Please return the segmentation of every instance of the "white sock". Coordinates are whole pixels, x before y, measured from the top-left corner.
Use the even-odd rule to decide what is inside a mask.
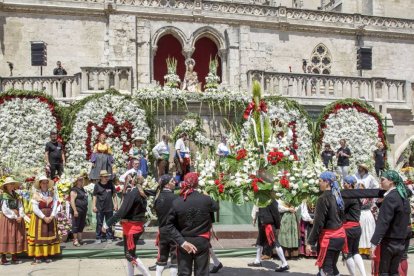
[[[150,272],[149,271],[143,263],[139,258],[136,258],[136,261],[138,265],[137,267],[139,271],[144,275],[142,276],[151,276]]]
[[[353,257],[349,257],[351,258],[346,259],[346,265],[349,272],[351,276],[355,276],[355,263]]]
[[[170,276],[177,276],[178,272],[178,268],[176,267],[170,267]]]
[[[211,259],[212,259],[213,263],[215,267],[219,266],[220,262],[216,256],[214,251],[211,247],[209,250]]]
[[[256,258],[254,262],[254,263],[258,264],[256,263],[261,263],[262,252],[263,248],[262,246],[258,246],[256,247],[257,249],[256,254]]]
[[[156,268],[156,276],[162,276],[162,273],[165,267],[163,266],[161,266],[157,265]]]
[[[360,254],[355,254],[353,258],[354,258],[355,264],[358,269],[360,272],[361,276],[366,276],[365,267],[363,261],[363,260]]]
[[[130,276],[134,276],[134,268],[131,262],[127,261],[127,275]]]
[[[282,247],[280,247],[276,246],[275,249],[276,247],[276,251],[279,258],[282,262],[282,267],[284,267],[288,265],[287,261],[286,261]]]

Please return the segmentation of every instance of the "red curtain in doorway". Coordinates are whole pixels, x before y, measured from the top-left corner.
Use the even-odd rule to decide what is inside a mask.
[[[205,79],[208,74],[209,70],[209,65],[210,57],[214,58],[217,54],[218,60],[218,68],[217,73],[221,80],[222,76],[221,61],[220,57],[218,57],[218,47],[214,41],[207,37],[201,37],[196,41],[195,46],[195,50],[192,56],[196,63],[194,70],[198,73],[199,82],[202,82],[202,90],[204,90],[205,83]]]
[[[154,79],[162,85],[164,84],[164,77],[167,73],[167,69],[166,60],[169,57],[173,57],[177,59],[177,74],[180,78],[182,80],[184,76],[186,70],[185,65],[185,60],[182,54],[182,46],[178,39],[171,34],[167,34],[160,38],[156,45],[158,46],[154,60]]]

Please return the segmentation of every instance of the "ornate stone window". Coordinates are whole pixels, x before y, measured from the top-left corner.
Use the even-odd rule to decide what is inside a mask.
[[[332,57],[329,50],[328,49],[324,44],[318,44],[314,49],[311,55],[310,61],[311,71],[312,73],[317,74],[329,74],[331,73],[332,61]]]

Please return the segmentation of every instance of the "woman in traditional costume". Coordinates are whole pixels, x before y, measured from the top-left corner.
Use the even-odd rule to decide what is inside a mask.
[[[320,175],[319,183],[320,189],[323,192],[317,201],[315,214],[314,225],[308,239],[308,243],[306,247],[307,253],[311,252],[313,246],[315,246],[318,242],[318,256],[316,264],[320,270],[321,274],[331,276],[340,274],[337,268],[337,262],[341,251],[348,252],[346,241],[346,235],[345,230],[342,225],[342,220],[344,212],[344,202],[340,193],[339,186],[334,173],[327,171]]]
[[[0,188],[3,190],[1,204],[0,225],[0,254],[2,255],[1,262],[2,265],[8,263],[6,256],[6,254],[11,254],[11,264],[20,264],[21,262],[16,255],[17,254],[27,251],[26,231],[25,226],[24,217],[25,215],[22,200],[15,190],[18,186],[20,184],[11,177],[7,177]]]
[[[112,175],[112,165],[114,161],[112,154],[112,150],[109,144],[106,143],[106,135],[103,133],[99,135],[99,140],[97,144],[95,144],[94,148],[93,153],[90,160],[93,164],[89,177],[92,180],[100,180],[100,171],[105,170]]]
[[[43,175],[34,185],[35,191],[32,198],[33,213],[32,214],[29,227],[28,244],[28,256],[35,258],[33,264],[41,263],[42,258],[44,258],[47,264],[51,262],[51,257],[61,253],[60,244],[60,239],[58,233],[56,214],[57,214],[57,208],[58,198],[54,191],[54,182]]]
[[[300,222],[299,226],[300,242],[300,246],[299,251],[300,255],[303,255],[307,257],[316,257],[318,252],[314,251],[307,253],[306,250],[306,243],[313,226],[314,216],[314,206],[308,206],[308,203],[305,199],[300,206]]]
[[[374,216],[372,212],[373,207],[375,206],[374,199],[370,198],[365,198],[361,200],[362,205],[361,208],[360,223],[361,231],[361,235],[359,245],[359,254],[362,255],[369,256],[371,243],[370,242],[371,239],[375,230],[375,220]],[[365,185],[361,183],[356,185],[359,186],[359,189],[365,189]]]
[[[361,203],[359,199],[344,199],[345,207],[345,214],[344,218],[343,223],[347,237],[348,250],[348,254],[346,254],[346,265],[351,276],[357,275],[355,273],[356,266],[360,272],[361,276],[366,276],[364,264],[361,256],[359,253],[359,243],[361,235],[361,227],[359,222],[361,213]],[[357,182],[356,178],[352,176],[346,176],[344,180],[344,188],[347,190],[354,189],[355,185]]]

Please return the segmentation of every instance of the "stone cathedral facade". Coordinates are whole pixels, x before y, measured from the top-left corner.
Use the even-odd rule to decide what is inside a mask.
[[[178,60],[178,75],[182,78],[185,72],[184,60],[191,57],[196,61],[195,68],[202,82],[208,72],[208,65],[210,58],[218,57],[221,86],[234,91],[247,92],[253,79],[260,81],[267,94],[282,95],[297,100],[312,112],[317,112],[325,105],[337,99],[352,97],[366,100],[387,117],[392,148],[396,159],[414,134],[412,122],[414,66],[414,0],[189,0],[0,0],[0,75],[2,79],[2,89],[14,88],[37,89],[40,82],[54,82],[50,77],[58,59],[68,72],[66,101],[112,87],[131,94],[134,90],[162,84],[166,70],[165,59],[170,56]],[[43,67],[41,77],[39,67],[31,65],[30,44],[33,40],[47,43],[47,65]],[[357,50],[361,47],[372,48],[372,70],[357,71]],[[49,91],[58,98],[63,98],[62,91]]]

